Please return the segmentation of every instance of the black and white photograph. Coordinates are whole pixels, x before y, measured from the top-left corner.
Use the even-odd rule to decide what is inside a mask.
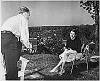
[[[1,17],[1,25],[0,29],[1,33],[1,40],[0,45],[1,43],[0,64],[0,81],[13,80],[17,80],[21,81],[28,80],[40,80],[44,81],[51,80],[95,80],[99,81],[99,57],[100,59],[99,50],[99,17],[100,19],[99,4],[100,6],[99,0],[46,0],[27,0],[23,1],[19,0],[18,1],[10,0],[1,0],[1,13],[0,11]]]

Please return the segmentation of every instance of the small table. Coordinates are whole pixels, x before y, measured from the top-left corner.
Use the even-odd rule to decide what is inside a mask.
[[[24,81],[24,74],[26,66],[29,61],[30,60],[25,59],[27,58],[20,57],[19,61],[20,59],[22,62],[21,69],[22,70],[18,72],[18,77],[20,77],[20,81]]]

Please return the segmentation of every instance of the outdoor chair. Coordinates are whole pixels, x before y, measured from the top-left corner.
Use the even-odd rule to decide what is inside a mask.
[[[94,53],[95,55],[95,50],[94,52],[95,48],[95,43],[93,41],[91,42],[85,46],[85,44],[82,45],[81,50],[82,53],[77,53],[74,58],[73,58],[71,62],[72,62],[72,66],[70,74],[71,74],[73,70],[73,66],[75,65],[75,61],[79,60],[80,61],[85,61],[87,66],[87,73],[88,71],[88,63],[89,61],[93,61],[93,59],[98,58],[100,57],[100,56],[93,56]],[[92,53],[91,51],[92,48]],[[82,52],[82,50],[83,50],[83,51]]]
[[[65,62],[72,62],[71,69],[70,75],[71,73],[72,75],[73,67],[75,64],[75,62],[79,60],[80,61],[85,61],[87,65],[87,72],[88,70],[88,61],[89,49],[89,45],[86,45],[83,51],[84,52],[78,53],[73,57],[72,55],[69,55],[69,59]],[[84,45],[83,43],[81,50],[83,49]]]

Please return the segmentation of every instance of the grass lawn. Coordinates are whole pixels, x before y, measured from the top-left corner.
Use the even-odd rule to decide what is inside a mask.
[[[22,56],[25,57],[25,58],[30,60],[26,67],[26,70],[30,70],[25,74],[26,80],[29,79],[27,80],[33,79],[38,80],[36,79],[41,80],[39,79],[46,80],[99,80],[99,62],[94,62],[96,63],[89,62],[89,69],[87,73],[86,69],[86,63],[81,63],[77,64],[77,67],[74,66],[74,69],[72,74],[70,74],[71,64],[72,63],[67,64],[67,62],[65,68],[65,73],[61,76],[58,75],[58,73],[50,73],[49,71],[56,66],[59,61],[59,59],[57,55],[45,54],[34,54],[32,55],[26,54]],[[39,75],[39,77],[35,78],[27,77],[31,75]],[[36,68],[39,70],[37,71],[33,70]]]

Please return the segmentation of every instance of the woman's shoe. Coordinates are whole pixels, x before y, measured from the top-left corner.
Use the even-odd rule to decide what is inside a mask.
[[[58,72],[57,68],[56,70],[54,69],[49,72]]]
[[[59,73],[60,77],[64,72],[65,74],[65,70],[63,68]]]

